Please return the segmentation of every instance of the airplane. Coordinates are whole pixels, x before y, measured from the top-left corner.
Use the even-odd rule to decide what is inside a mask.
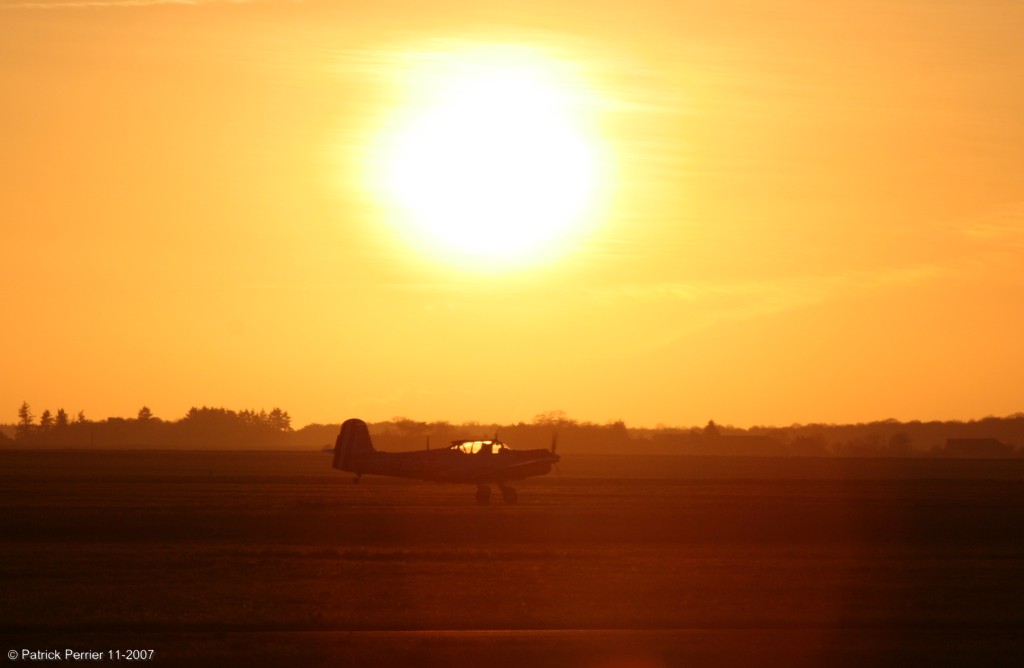
[[[514,504],[519,499],[516,490],[508,486],[507,482],[550,473],[552,464],[561,460],[555,452],[557,443],[553,438],[551,450],[540,449],[515,451],[496,438],[455,440],[448,448],[405,452],[382,452],[374,449],[366,422],[353,418],[343,423],[334,448],[333,468],[354,473],[353,483],[359,483],[362,474],[382,475],[440,482],[477,484],[476,503],[489,504],[491,491],[490,484],[498,485],[506,504]]]

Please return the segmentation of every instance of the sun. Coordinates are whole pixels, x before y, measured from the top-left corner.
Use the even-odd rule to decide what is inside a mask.
[[[563,63],[529,50],[509,47],[481,47],[454,52],[422,54],[410,70],[402,103],[376,143],[372,171],[376,193],[388,216],[417,248],[443,261],[504,266],[539,262],[565,252],[581,234],[594,210],[599,183],[599,150],[588,130],[582,84],[571,77]]]

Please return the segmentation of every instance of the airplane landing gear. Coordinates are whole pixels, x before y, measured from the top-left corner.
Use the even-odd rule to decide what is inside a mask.
[[[490,486],[485,484],[479,484],[477,488],[476,499],[477,504],[482,505],[486,505],[490,503],[491,490]],[[503,499],[506,504],[516,504],[518,500],[518,495],[515,489],[503,484],[499,484]]]
[[[503,498],[506,504],[513,504],[517,503],[518,497],[517,493],[515,489],[501,484],[500,488],[502,492]]]

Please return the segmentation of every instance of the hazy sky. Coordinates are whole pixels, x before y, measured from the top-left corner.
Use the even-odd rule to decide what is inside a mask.
[[[20,403],[94,417],[131,416],[145,403],[160,417],[177,420],[193,405],[287,409],[299,425],[350,418],[517,422],[559,408],[575,419],[643,426],[730,423],[738,426],[885,419],[964,419],[1024,411],[1024,3],[1011,0],[715,2],[233,2],[1,0],[0,10],[0,269],[3,303],[0,422],[14,422]],[[482,63],[489,48],[534,59],[569,110],[564,117],[593,177],[577,227],[510,263],[491,252],[445,250],[410,232],[375,171],[403,126],[431,126],[429,96]],[[527,150],[524,170],[566,192],[560,176],[580,171],[550,150]],[[494,215],[546,216],[558,195],[495,198]],[[423,183],[473,141],[421,155]]]

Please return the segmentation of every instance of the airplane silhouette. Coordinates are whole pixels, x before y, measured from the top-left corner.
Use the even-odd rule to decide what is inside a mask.
[[[513,504],[519,499],[516,490],[506,484],[510,481],[547,474],[560,458],[555,452],[557,443],[554,439],[550,450],[540,449],[517,451],[510,448],[498,439],[455,440],[448,448],[407,452],[381,452],[373,447],[368,428],[364,421],[352,418],[343,422],[334,450],[333,468],[354,473],[353,483],[358,483],[363,473],[451,483],[468,483],[477,485],[476,501],[480,504],[489,504],[491,489],[489,484],[498,484],[506,503]]]

